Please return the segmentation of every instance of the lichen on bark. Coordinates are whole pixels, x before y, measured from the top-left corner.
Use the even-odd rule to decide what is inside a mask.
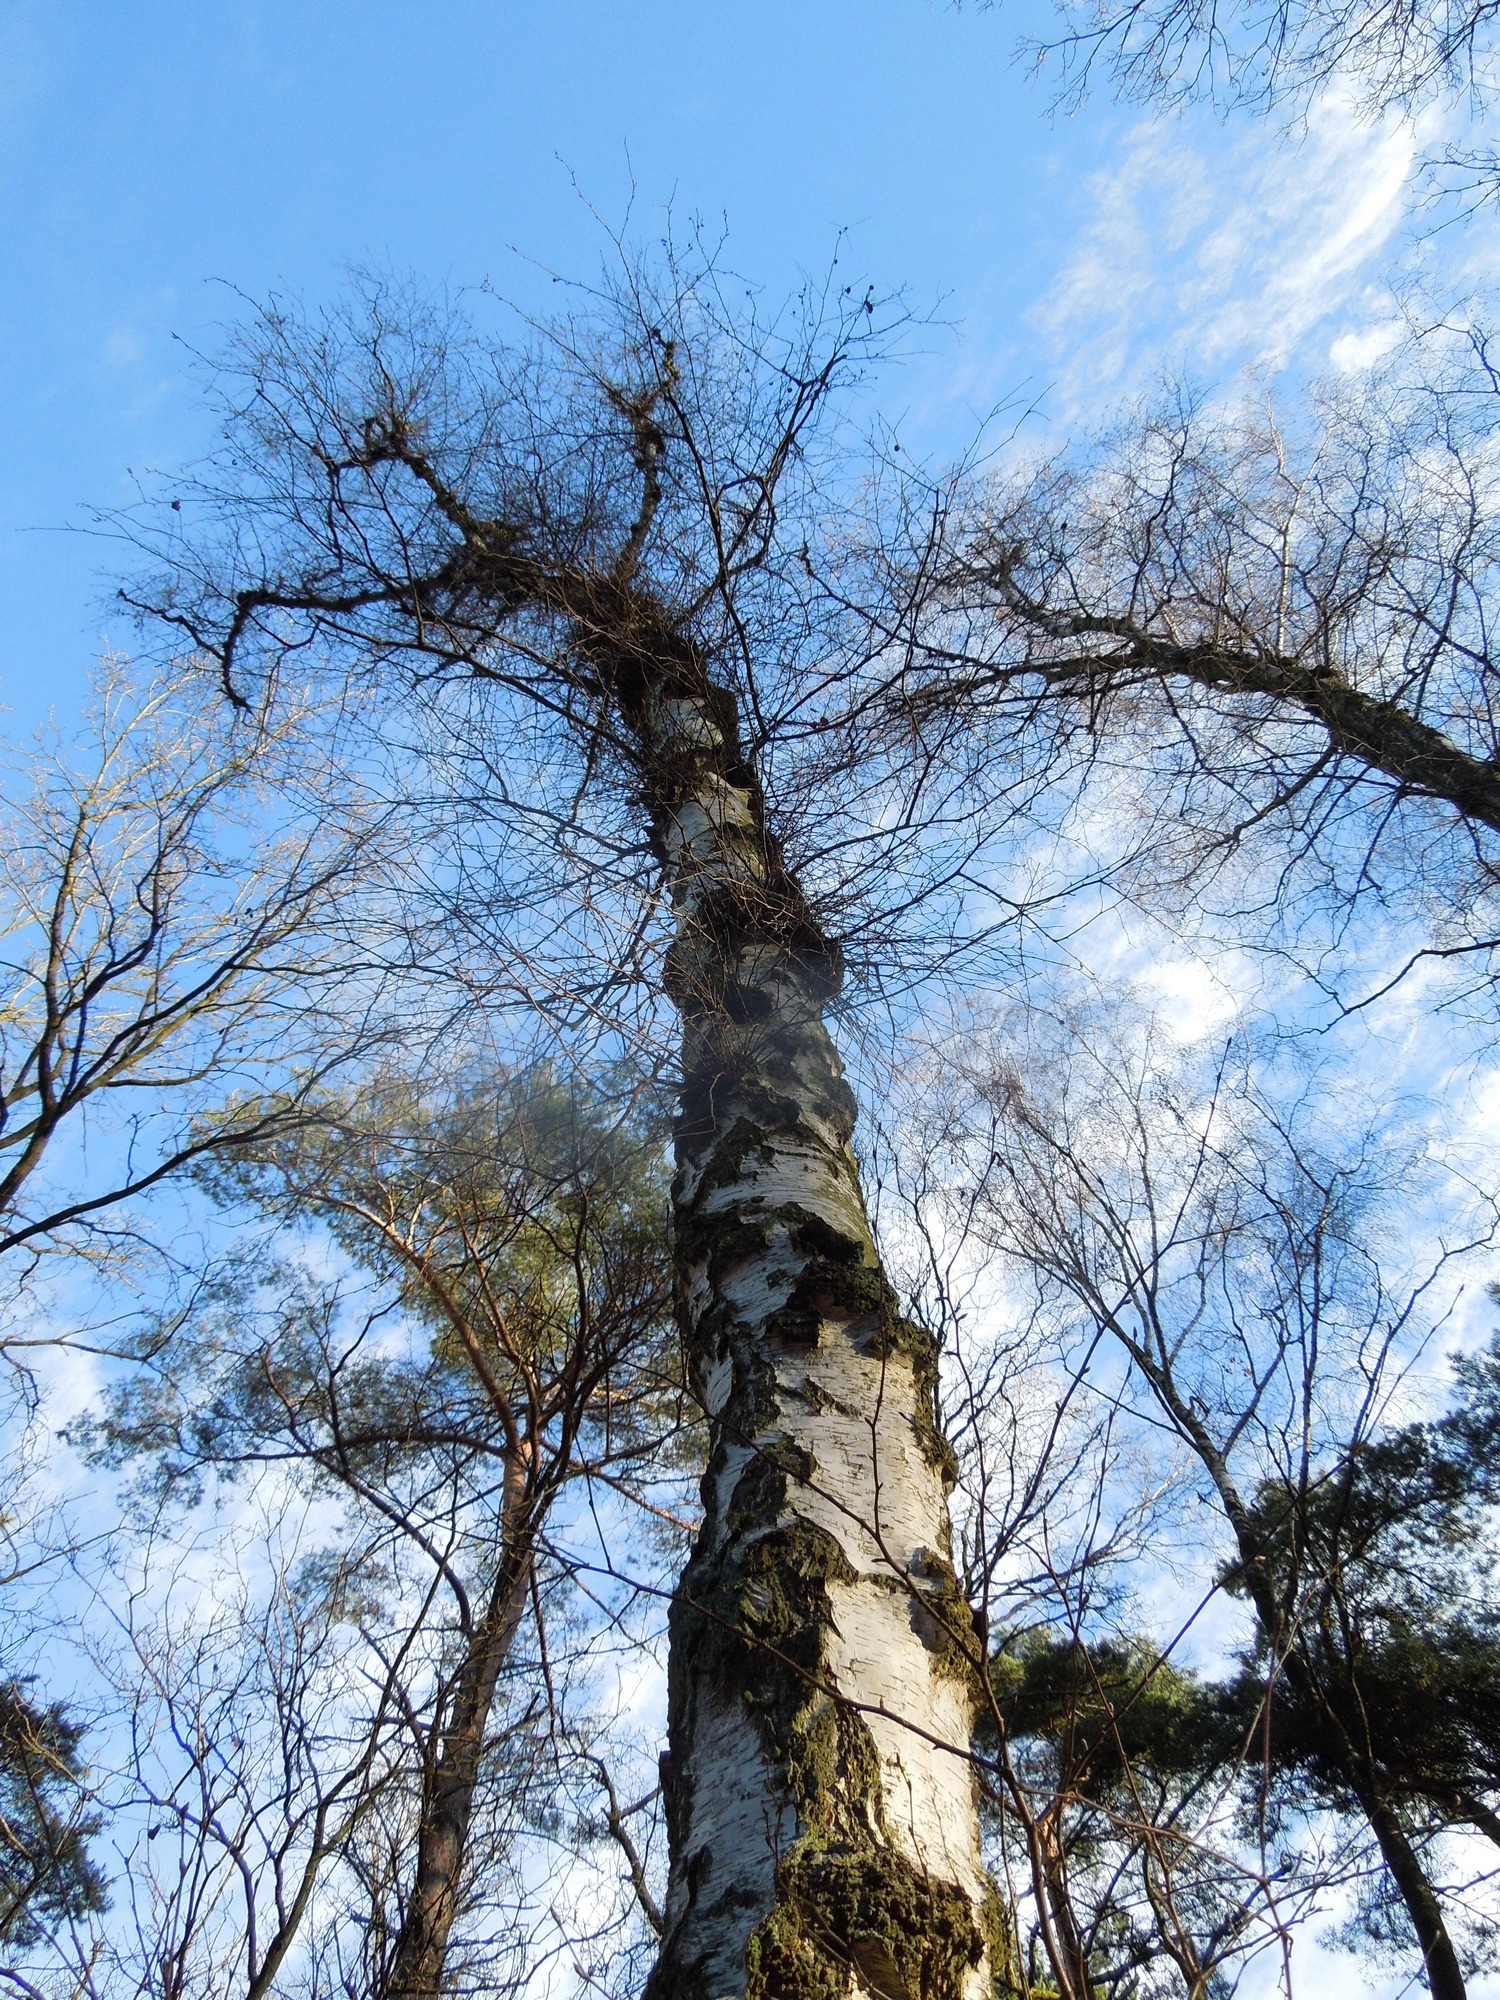
[[[683,1021],[683,1077],[674,1198],[678,1307],[687,1354],[712,1431],[701,1529],[672,1607],[668,1756],[663,1765],[671,1866],[664,1942],[649,2000],[977,2000],[989,1989],[992,1890],[980,1864],[969,1740],[977,1692],[972,1622],[952,1568],[945,1497],[954,1469],[937,1414],[937,1342],[904,1314],[873,1241],[851,1144],[857,1107],[822,1017],[842,978],[842,954],[821,929],[765,825],[764,804],[734,731],[733,703],[678,694],[652,712],[667,718],[670,780],[655,797],[656,836],[678,917],[667,982]]]

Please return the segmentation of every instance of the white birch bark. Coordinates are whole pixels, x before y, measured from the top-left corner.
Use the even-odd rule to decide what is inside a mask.
[[[649,698],[639,728],[645,769],[662,775],[650,804],[677,918],[668,984],[684,1020],[684,1089],[675,1190],[680,1315],[697,1386],[713,1426],[703,1525],[673,1608],[669,1756],[663,1760],[671,1847],[666,1934],[650,2000],[829,2000],[859,1992],[894,2000],[976,2000],[989,1989],[989,1888],[979,1857],[976,1789],[968,1752],[977,1648],[951,1565],[946,1452],[936,1422],[934,1345],[901,1316],[872,1239],[851,1144],[856,1108],[822,1017],[842,968],[767,833],[759,790],[738,749],[729,701],[714,692]]]

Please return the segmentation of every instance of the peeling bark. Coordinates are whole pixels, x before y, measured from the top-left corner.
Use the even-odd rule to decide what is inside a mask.
[[[856,1106],[823,1019],[843,968],[767,830],[759,786],[740,749],[730,701],[690,664],[643,689],[632,718],[677,924],[667,983],[682,1016],[684,1061],[674,1197],[679,1314],[695,1382],[712,1425],[702,1528],[672,1607],[668,1756],[662,1761],[671,1854],[665,1937],[649,2000],[834,2000],[858,1992],[889,2000],[975,2000],[988,1990],[993,1896],[980,1862],[975,1779],[968,1759],[979,1653],[952,1567],[947,1502],[952,1460],[937,1423],[935,1342],[902,1316],[872,1239],[851,1144]]]

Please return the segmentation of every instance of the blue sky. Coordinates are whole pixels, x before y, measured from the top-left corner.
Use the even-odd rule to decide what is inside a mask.
[[[1066,428],[1166,364],[1224,380],[1249,363],[1319,365],[1378,336],[1384,280],[1410,249],[1403,223],[1410,134],[1361,130],[1337,105],[1321,107],[1300,147],[1250,123],[1150,120],[1097,99],[1074,118],[1050,118],[1046,92],[1013,57],[1018,31],[1051,18],[1042,8],[999,13],[917,0],[635,0],[7,0],[0,12],[0,370],[7,405],[0,455],[0,695],[24,732],[53,705],[66,715],[102,642],[129,640],[106,606],[111,549],[74,532],[85,506],[127,499],[133,475],[180,463],[208,436],[188,352],[235,310],[225,285],[327,296],[348,264],[371,263],[458,285],[485,279],[523,298],[546,293],[546,279],[516,252],[575,275],[598,258],[599,233],[573,180],[611,223],[623,219],[633,177],[637,228],[649,234],[663,206],[729,223],[732,262],[775,292],[826,264],[841,230],[852,267],[944,316],[904,375],[887,384],[890,407],[929,442],[959,441],[977,411],[1021,388]],[[1451,264],[1478,255],[1472,233],[1416,254]]]

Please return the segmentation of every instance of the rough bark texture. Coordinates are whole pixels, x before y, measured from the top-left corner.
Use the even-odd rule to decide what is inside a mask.
[[[510,1653],[526,1605],[531,1571],[531,1535],[520,1505],[509,1506],[505,1549],[482,1621],[472,1631],[460,1667],[450,1715],[424,1786],[414,1878],[407,1911],[381,1991],[382,2000],[436,2000],[443,1988],[449,1938],[457,1915],[476,1789],[498,1677]],[[515,1485],[518,1474],[511,1468],[508,1484]]]
[[[822,1017],[841,980],[841,964],[767,833],[760,790],[740,750],[730,701],[687,674],[645,691],[635,721],[658,845],[677,913],[668,984],[684,1020],[684,1085],[674,1193],[680,1317],[697,1386],[713,1426],[704,1523],[672,1609],[669,1750],[663,1768],[671,1855],[665,1936],[650,2000],[831,2000],[858,1991],[893,2000],[953,2000],[987,1992],[993,1907],[980,1859],[970,1744],[977,1646],[952,1568],[946,1499],[951,1463],[936,1420],[934,1341],[902,1316],[872,1240],[851,1145],[856,1107]]]
[[[1420,1946],[1427,1983],[1434,2000],[1466,2000],[1466,1986],[1459,1961],[1445,1924],[1440,1902],[1396,1814],[1382,1801],[1374,1797],[1361,1799],[1386,1866],[1405,1904]]]
[[[1445,801],[1463,817],[1500,831],[1500,764],[1471,754],[1400,701],[1383,699],[1355,686],[1343,673],[1318,659],[1239,648],[1214,641],[1179,642],[1153,632],[1130,617],[1057,612],[1019,587],[1008,562],[990,572],[1006,607],[1026,626],[1060,645],[1057,655],[1028,660],[1020,672],[1038,674],[1046,686],[1099,697],[1183,681],[1230,695],[1261,696],[1318,724],[1326,733],[1330,752],[1393,778],[1402,793]],[[972,691],[1009,687],[1013,670],[1002,668],[975,676]]]

